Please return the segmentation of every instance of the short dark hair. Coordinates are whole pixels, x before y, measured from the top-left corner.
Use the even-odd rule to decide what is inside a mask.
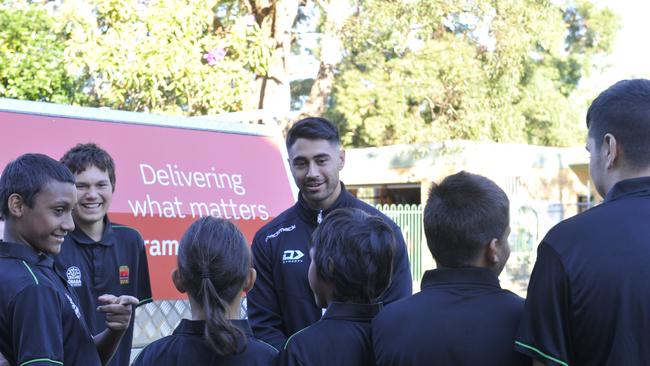
[[[333,285],[333,300],[342,302],[373,303],[384,293],[390,284],[396,243],[394,232],[388,224],[379,217],[370,215],[359,209],[354,208],[336,209],[329,213],[313,233],[313,241],[314,255],[312,259],[320,278]]]
[[[650,80],[644,79],[621,80],[604,91],[593,101],[588,110],[586,118],[586,122],[589,129],[589,136],[594,138],[599,148],[605,134],[609,133],[613,134],[621,146],[626,162],[635,167],[645,167],[650,165],[650,118]]]
[[[477,259],[482,249],[494,238],[502,238],[509,224],[509,200],[504,191],[488,178],[462,171],[447,177],[439,184],[432,184],[424,211],[424,229],[429,249],[436,260],[442,266],[455,268],[469,266]]]
[[[60,160],[64,164],[75,174],[79,174],[92,166],[95,166],[99,169],[108,173],[109,178],[113,190],[115,190],[116,177],[115,174],[115,165],[112,158],[104,149],[93,143],[88,143],[84,144],[78,144],[67,151]]]
[[[0,178],[0,194],[1,206],[0,218],[5,219],[9,216],[8,198],[14,193],[20,195],[28,207],[33,207],[34,201],[34,197],[41,191],[42,187],[52,181],[75,184],[75,177],[66,166],[46,155],[32,153],[28,153],[20,156],[5,167]]]
[[[179,249],[177,261],[179,275],[182,283],[190,297],[203,307],[207,319],[204,328],[204,338],[215,353],[224,356],[234,354],[240,351],[245,345],[244,334],[227,319],[228,304],[232,302],[242,289],[252,265],[252,256],[245,238],[238,228],[229,221],[211,216],[207,216],[195,221],[183,235],[179,244]]]
[[[291,148],[298,138],[303,138],[311,140],[318,140],[320,139],[325,140],[331,143],[340,144],[340,138],[338,130],[334,124],[325,118],[319,117],[307,117],[295,123],[289,130],[287,134],[286,145],[288,151]]]

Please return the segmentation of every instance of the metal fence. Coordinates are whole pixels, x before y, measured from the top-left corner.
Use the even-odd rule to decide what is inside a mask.
[[[386,204],[380,204],[375,207],[394,221],[400,227],[407,246],[407,250],[411,268],[412,278],[419,279],[422,274],[422,248],[427,246],[424,240],[422,220],[423,216],[423,208],[421,204],[404,205]]]

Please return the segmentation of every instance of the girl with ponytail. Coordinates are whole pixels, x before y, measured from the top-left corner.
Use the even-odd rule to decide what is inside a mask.
[[[252,266],[251,252],[244,237],[235,225],[225,220],[213,217],[205,217],[194,222],[184,234],[179,245],[178,266],[172,274],[173,283],[179,291],[188,294],[193,320],[183,319],[172,335],[152,343],[144,349],[133,364],[135,366],[165,366],[169,365],[198,366],[245,365],[249,366],[274,365],[277,352],[274,348],[254,338],[248,321],[240,318],[240,305],[242,293],[251,289],[255,281],[256,273]]]

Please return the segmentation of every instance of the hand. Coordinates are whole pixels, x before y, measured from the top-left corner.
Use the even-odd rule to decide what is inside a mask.
[[[105,304],[97,307],[98,311],[105,313],[106,319],[106,326],[109,330],[122,332],[126,330],[130,323],[132,313],[133,305],[137,305],[140,301],[138,299],[132,296],[125,295],[118,297],[109,294],[105,294],[98,297],[98,301]]]

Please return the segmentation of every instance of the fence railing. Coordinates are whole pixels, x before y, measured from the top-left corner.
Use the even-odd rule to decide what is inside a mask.
[[[404,205],[386,204],[381,204],[374,206],[379,210],[394,221],[400,227],[407,246],[407,250],[409,257],[411,274],[414,279],[419,279],[422,274],[422,248],[424,244],[423,237],[424,239],[422,221],[423,213],[421,204]]]

